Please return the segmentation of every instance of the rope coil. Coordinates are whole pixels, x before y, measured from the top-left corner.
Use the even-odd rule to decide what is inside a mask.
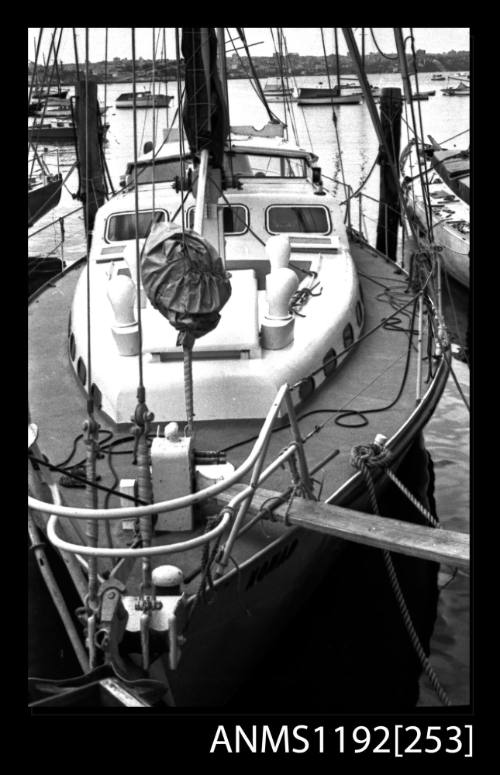
[[[392,460],[392,454],[388,449],[381,445],[374,442],[369,444],[363,444],[353,447],[350,454],[350,462],[352,466],[363,471],[363,467],[372,468],[387,468]]]
[[[451,702],[446,692],[442,686],[426,654],[414,625],[399,582],[390,552],[382,549],[383,558],[392,588],[395,596],[407,631],[416,654],[425,673],[442,704],[446,706],[451,706]],[[351,464],[361,471],[366,481],[373,513],[380,516],[375,490],[370,470],[378,466],[386,467],[390,453],[381,445],[373,443],[373,444],[355,446],[351,452]],[[381,462],[377,463],[377,457]]]

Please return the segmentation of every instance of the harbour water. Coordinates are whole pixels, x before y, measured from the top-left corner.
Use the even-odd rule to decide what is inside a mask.
[[[295,107],[295,124],[299,142],[310,147],[318,155],[327,188],[334,187],[343,200],[343,179],[355,191],[369,174],[378,153],[378,142],[365,105],[336,106],[336,124],[330,106]],[[425,445],[433,461],[436,510],[442,525],[458,531],[469,532],[469,414],[451,376],[447,387],[434,416],[425,431]],[[466,705],[470,697],[469,638],[469,576],[442,568],[439,578],[440,591],[437,618],[431,644],[431,662],[453,705]],[[42,218],[30,232],[36,234],[29,241],[29,254],[61,254],[61,227],[58,218],[76,208],[78,203],[73,197],[78,185],[77,173],[71,170],[76,156],[71,144],[57,147],[47,146],[45,158],[52,170],[59,164],[63,175],[69,173],[58,208]],[[448,98],[439,91],[444,82],[431,82],[431,73],[419,74],[419,90],[436,89],[436,96],[413,105],[416,115],[421,114],[425,138],[429,133],[440,143],[469,128],[469,98]],[[110,126],[104,152],[115,189],[119,191],[119,179],[125,170],[126,163],[133,158],[133,126],[132,111],[115,109],[115,100],[121,93],[133,89],[131,84],[99,85],[99,99],[108,105],[106,120]],[[232,80],[228,82],[231,125],[251,124],[257,127],[266,123],[267,115],[247,81]],[[170,107],[155,112],[144,110],[137,113],[137,145],[140,153],[145,142],[161,136],[165,125],[175,117],[178,101],[177,86],[161,84],[160,91],[175,95]],[[468,302],[466,292],[451,289],[447,319],[455,344],[464,344]],[[82,212],[66,220],[63,258],[67,263],[77,259],[85,252]],[[362,224],[366,234],[373,237],[376,228],[377,205],[367,199]],[[469,393],[469,371],[466,364],[453,358],[453,371],[466,399]],[[420,687],[419,705],[426,706],[440,705],[432,689],[423,678]],[[400,86],[399,74],[373,74],[368,79],[376,86]],[[378,198],[379,169],[376,164],[364,190],[369,197]],[[298,77],[298,86],[317,86],[319,80],[328,85],[327,77]],[[271,110],[286,119],[291,137],[293,123],[280,103],[271,103]],[[467,133],[447,143],[447,147],[466,148],[470,142]],[[410,123],[409,106],[404,107],[404,121]],[[406,131],[403,125],[401,145],[406,143]],[[139,84],[138,89],[151,88],[149,84]]]

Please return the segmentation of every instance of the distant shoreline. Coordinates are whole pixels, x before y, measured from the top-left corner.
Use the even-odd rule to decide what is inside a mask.
[[[129,84],[133,82],[132,73],[126,77],[120,78],[109,78],[106,80],[98,76],[94,76],[88,79],[100,85]],[[459,72],[469,74],[469,69],[465,67],[443,71],[431,69],[427,70],[423,69],[418,70],[418,75],[433,74],[453,75],[457,76]],[[335,74],[323,72],[310,72],[294,74],[293,78],[308,77],[327,78],[329,77],[335,80]],[[368,77],[387,74],[392,75],[399,75],[399,71],[386,70],[382,71],[365,72]],[[65,78],[60,80],[60,86],[64,86],[71,87],[76,85],[77,80]],[[248,79],[248,75],[236,73],[238,74],[228,74],[228,80]],[[168,76],[167,80],[155,78],[155,83],[176,83],[176,76]],[[153,83],[153,77],[143,77],[136,78],[136,84]],[[259,73],[258,77],[262,79],[270,78],[268,79],[276,78],[275,74],[265,74]],[[340,74],[345,77],[356,79],[356,75],[352,73],[347,72]],[[31,84],[31,80],[28,76],[28,88]],[[51,88],[57,88],[56,84],[52,84]],[[35,85],[35,89],[42,88],[46,88]]]

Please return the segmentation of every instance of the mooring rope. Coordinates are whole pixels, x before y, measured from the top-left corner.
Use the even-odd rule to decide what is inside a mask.
[[[424,671],[442,704],[451,707],[451,702],[440,682],[426,654],[412,620],[394,566],[390,552],[386,550],[382,550],[384,561],[389,577],[390,582],[413,647]],[[376,468],[386,468],[391,458],[390,452],[380,445],[375,444],[357,446],[352,449],[350,461],[353,466],[362,472],[366,482],[373,512],[380,517],[375,489],[370,470]]]

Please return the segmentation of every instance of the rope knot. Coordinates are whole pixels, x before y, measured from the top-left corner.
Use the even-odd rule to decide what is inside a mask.
[[[390,451],[383,446],[375,443],[357,445],[351,449],[350,460],[351,465],[359,470],[363,470],[364,467],[371,468],[386,468],[389,464],[392,457]]]

